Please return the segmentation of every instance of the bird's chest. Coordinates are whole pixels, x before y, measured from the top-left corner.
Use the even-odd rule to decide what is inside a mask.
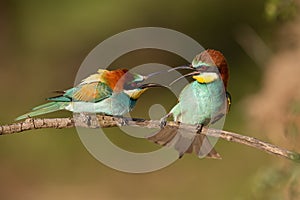
[[[212,119],[220,113],[225,112],[226,99],[225,90],[222,81],[217,80],[211,83],[205,84],[201,84],[196,81],[186,86],[182,91],[179,98],[179,102],[176,107],[176,110],[174,114],[178,121],[195,124],[200,123],[208,124],[211,118]]]
[[[95,103],[91,102],[72,102],[71,107],[69,110],[76,112],[82,112],[97,113],[101,113],[109,115],[123,115],[127,113],[134,107],[135,103],[127,94],[123,93],[113,93],[110,97]]]
[[[132,101],[132,100],[127,94],[123,93],[113,93],[111,97],[103,101],[103,103],[100,103],[97,110],[101,111],[102,110],[106,111],[104,112],[111,115],[122,115],[128,112],[134,107],[135,101]]]

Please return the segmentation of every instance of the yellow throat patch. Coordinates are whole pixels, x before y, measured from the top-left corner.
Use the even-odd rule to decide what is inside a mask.
[[[129,97],[135,100],[139,98],[148,88],[146,88],[139,90],[139,89],[124,91],[124,92],[128,94]]]
[[[191,77],[196,80],[200,83],[210,83],[218,79],[219,78],[218,74],[217,74],[213,72],[205,72],[199,75]]]

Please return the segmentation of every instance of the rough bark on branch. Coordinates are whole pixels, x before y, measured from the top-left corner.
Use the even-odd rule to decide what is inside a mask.
[[[0,126],[0,135],[5,135],[22,132],[29,130],[39,129],[46,128],[69,128],[77,126],[77,127],[92,128],[104,128],[122,126],[128,126],[148,128],[160,128],[160,123],[158,120],[154,120],[136,119],[98,115],[77,114],[72,118],[50,118],[41,119],[29,118],[24,121],[12,124]],[[290,151],[271,144],[262,141],[252,137],[246,136],[223,130],[211,129],[203,128],[201,133],[207,136],[219,138],[223,139],[227,141],[239,143],[245,145],[256,148],[268,153],[279,156],[298,162],[300,162],[300,154],[296,152]],[[179,127],[188,131],[195,130],[196,126],[192,125],[184,124],[180,124],[176,122],[167,122],[167,126],[174,127]]]

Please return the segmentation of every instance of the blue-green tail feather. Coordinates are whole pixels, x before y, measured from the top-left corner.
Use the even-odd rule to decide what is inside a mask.
[[[34,110],[32,111],[42,109],[48,107],[53,106],[57,103],[55,102],[51,102],[47,103],[37,106],[31,109]]]
[[[72,99],[66,96],[55,96],[57,97],[52,97],[47,99],[47,100],[57,102],[71,102],[72,100]]]
[[[22,115],[16,118],[15,120],[21,120],[29,117],[33,117],[36,116],[53,112],[60,110],[62,110],[67,106],[69,105],[69,102],[50,102],[36,107],[32,109],[32,111]]]

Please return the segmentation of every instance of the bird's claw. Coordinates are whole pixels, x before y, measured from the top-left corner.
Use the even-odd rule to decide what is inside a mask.
[[[167,124],[167,118],[171,116],[169,115],[173,115],[170,113],[168,113],[168,114],[161,118],[160,121],[160,128],[163,129]]]
[[[162,129],[166,126],[167,122],[167,116],[166,116],[160,119],[160,128]]]
[[[122,118],[124,117],[120,118],[120,125],[123,126],[127,126],[129,121],[128,120],[127,118]]]
[[[196,129],[198,134],[200,134],[202,132],[203,124],[197,124],[197,125]]]
[[[179,155],[179,159],[181,159],[183,157],[184,153],[180,153]]]

